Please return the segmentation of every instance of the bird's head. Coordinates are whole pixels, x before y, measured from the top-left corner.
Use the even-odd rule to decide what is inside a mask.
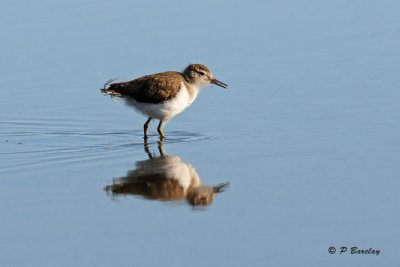
[[[194,207],[197,206],[206,206],[211,204],[213,200],[216,193],[220,193],[224,191],[228,188],[229,184],[230,183],[223,183],[225,184],[220,184],[216,186],[211,186],[201,185],[197,187],[192,189],[189,193],[187,197],[188,202]]]
[[[228,88],[228,85],[214,78],[213,79],[213,75],[207,67],[201,64],[189,64],[185,69],[183,73],[184,76],[186,80],[190,83],[191,83],[200,88],[211,84],[214,84],[224,88]]]

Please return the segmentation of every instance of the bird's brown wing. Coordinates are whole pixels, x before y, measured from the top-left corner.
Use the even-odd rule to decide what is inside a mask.
[[[129,177],[122,178],[122,182],[116,183],[105,187],[105,190],[112,193],[114,195],[128,195],[126,194],[135,195],[140,195],[147,199],[155,199],[163,201],[177,200],[185,197],[185,192],[183,188],[176,179],[166,179],[164,174],[152,174],[148,175],[144,174],[138,174],[135,170],[133,175],[139,175],[136,177]]]
[[[152,103],[156,104],[161,103],[174,97],[178,92],[180,88],[181,83],[184,79],[182,74],[178,72],[166,72],[145,76],[131,81],[111,84],[110,87],[105,91],[112,92],[116,95],[131,97],[139,102],[148,103]]]

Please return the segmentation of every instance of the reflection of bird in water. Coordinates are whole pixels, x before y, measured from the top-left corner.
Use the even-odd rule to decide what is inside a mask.
[[[166,201],[178,200],[186,198],[192,206],[207,205],[211,204],[216,193],[223,192],[229,184],[220,184],[216,186],[210,186],[202,184],[199,176],[191,164],[183,163],[179,157],[166,155],[163,150],[161,141],[159,144],[160,157],[153,157],[149,150],[146,142],[145,149],[149,157],[149,160],[140,161],[136,162],[136,169],[128,172],[127,177],[113,178],[113,185],[106,186],[105,190],[113,195],[139,195],[147,199]]]

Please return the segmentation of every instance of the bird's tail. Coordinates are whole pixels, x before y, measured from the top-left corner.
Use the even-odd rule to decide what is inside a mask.
[[[113,79],[109,79],[104,85],[102,89],[100,89],[100,91],[107,94],[116,96],[120,96],[121,94],[107,88],[106,87],[112,83],[114,81],[118,79],[119,78],[111,78]]]

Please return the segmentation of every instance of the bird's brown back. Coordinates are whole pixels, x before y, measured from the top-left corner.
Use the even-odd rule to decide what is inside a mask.
[[[148,103],[152,103],[156,104],[161,103],[172,98],[178,94],[182,82],[187,83],[183,75],[178,72],[171,71],[150,75],[144,76],[131,81],[111,84],[107,90],[108,91],[116,92],[117,93],[124,97],[131,97],[139,102]]]
[[[123,182],[104,187],[107,192],[110,192],[114,195],[139,195],[147,199],[151,199],[164,201],[168,201],[181,199],[186,197],[186,195],[183,188],[180,184],[178,180],[173,179],[169,179],[163,174],[146,174],[136,177],[127,177],[123,178]]]

